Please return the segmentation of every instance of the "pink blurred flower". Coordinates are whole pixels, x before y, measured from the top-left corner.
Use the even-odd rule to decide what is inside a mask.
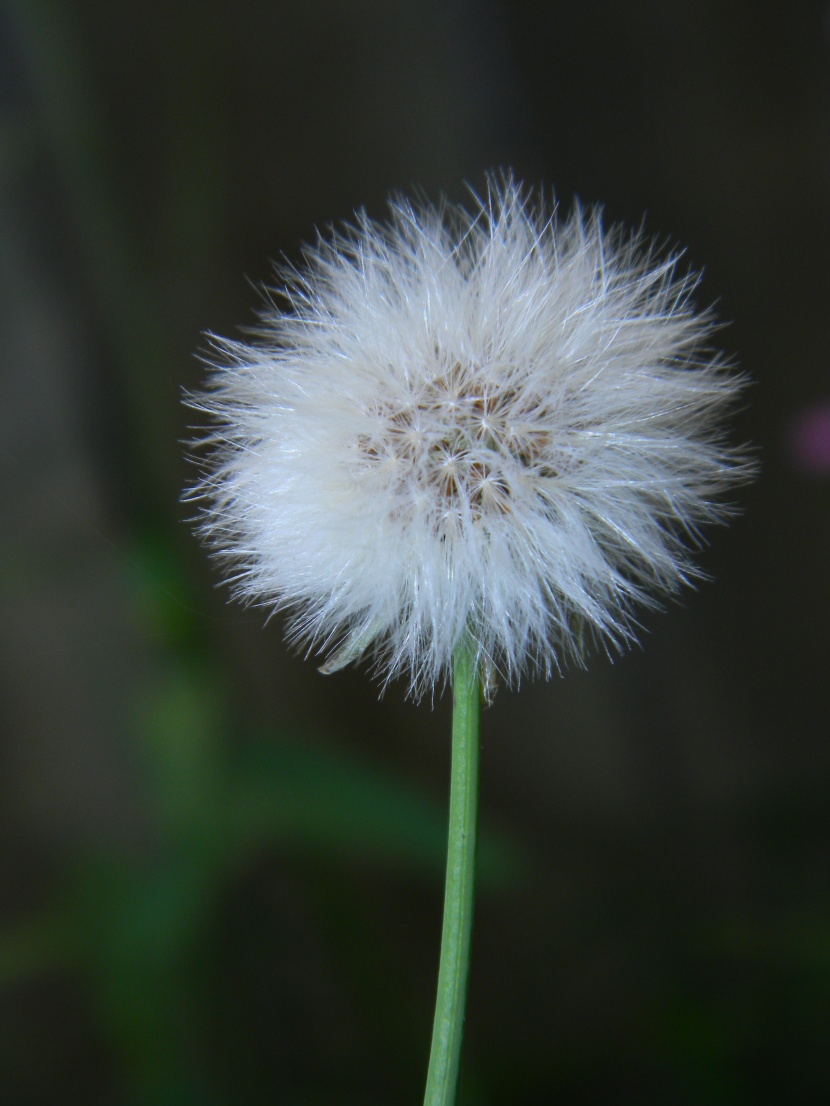
[[[793,462],[797,468],[812,475],[821,475],[830,474],[830,402],[810,407],[799,413],[791,423],[788,436],[788,447]]]

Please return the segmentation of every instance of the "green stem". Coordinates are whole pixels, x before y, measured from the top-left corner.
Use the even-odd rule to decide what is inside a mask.
[[[479,734],[481,704],[481,684],[476,664],[476,648],[467,636],[458,647],[454,656],[452,750],[448,847],[442,937],[435,1016],[424,1106],[452,1106],[455,1100],[466,998],[473,906],[478,786]]]

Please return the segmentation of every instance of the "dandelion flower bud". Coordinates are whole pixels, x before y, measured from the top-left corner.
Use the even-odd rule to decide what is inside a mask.
[[[359,217],[355,227],[320,240],[272,298],[252,344],[215,339],[218,356],[207,393],[192,401],[214,421],[203,476],[191,493],[203,503],[201,534],[229,566],[236,595],[289,613],[291,638],[327,656],[330,671],[369,651],[384,678],[404,674],[417,697],[446,680],[457,643],[469,631],[484,674],[515,682],[525,669],[549,672],[570,658],[581,661],[592,639],[616,650],[632,640],[634,611],[700,575],[691,561],[701,525],[727,516],[720,494],[750,470],[742,455],[723,443],[721,423],[743,382],[709,346],[714,320],[691,303],[697,276],[678,274],[677,256],[661,256],[638,234],[603,227],[600,214],[575,208],[566,219],[537,206],[509,179],[472,210],[419,208],[397,200],[387,226]]]

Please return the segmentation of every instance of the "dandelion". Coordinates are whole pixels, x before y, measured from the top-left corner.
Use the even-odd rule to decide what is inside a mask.
[[[454,677],[456,700],[447,896],[442,961],[428,1103],[452,1102],[471,912],[479,687],[517,683],[523,672],[551,673],[569,660],[582,662],[592,642],[614,652],[632,641],[638,611],[701,575],[692,560],[702,525],[728,516],[720,494],[750,472],[742,455],[723,441],[723,419],[743,383],[710,346],[714,318],[691,301],[698,280],[635,233],[604,228],[600,211],[550,212],[508,177],[470,211],[445,205],[437,210],[396,200],[387,226],[360,215],[354,227],[320,239],[271,296],[252,343],[214,339],[217,356],[207,393],[191,401],[213,420],[204,475],[192,493],[204,505],[200,533],[229,567],[233,590],[243,599],[288,612],[290,638],[323,656],[326,673],[369,653],[384,681],[402,674],[416,699]],[[450,869],[460,865],[462,883],[450,884]]]
[[[459,638],[469,631],[484,675],[514,683],[525,668],[549,672],[583,653],[594,638],[615,649],[632,640],[633,611],[699,575],[690,560],[700,524],[725,516],[716,496],[743,472],[739,459],[723,445],[718,422],[741,383],[707,347],[713,319],[693,309],[694,275],[678,276],[676,257],[660,258],[637,236],[603,229],[600,215],[575,209],[566,221],[535,212],[517,185],[509,182],[473,211],[415,209],[404,201],[394,204],[390,226],[376,226],[361,215],[356,228],[321,242],[308,253],[306,271],[292,272],[263,315],[256,343],[216,341],[222,360],[213,373],[211,391],[196,402],[219,424],[208,440],[216,448],[198,492],[206,506],[201,533],[232,567],[232,584],[239,597],[289,611],[291,638],[328,654],[327,672],[371,651],[385,678],[405,674],[416,697],[446,680]]]

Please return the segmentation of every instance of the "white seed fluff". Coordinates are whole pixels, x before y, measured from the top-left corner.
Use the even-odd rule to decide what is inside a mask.
[[[724,445],[722,420],[743,382],[709,346],[713,317],[696,311],[690,298],[698,277],[678,274],[677,256],[660,257],[640,235],[603,227],[599,212],[548,213],[511,180],[495,185],[474,210],[423,208],[396,200],[388,226],[359,215],[356,226],[320,240],[271,298],[252,344],[213,339],[218,356],[207,393],[190,401],[212,418],[203,475],[190,494],[202,502],[201,534],[228,564],[237,596],[290,613],[290,638],[327,656],[328,672],[370,651],[383,677],[405,675],[416,698],[446,680],[460,636],[472,633],[485,674],[514,684],[526,669],[549,673],[569,658],[581,661],[592,638],[619,649],[633,639],[633,611],[699,575],[689,556],[699,544],[698,526],[728,515],[718,496],[750,470],[741,453]]]

